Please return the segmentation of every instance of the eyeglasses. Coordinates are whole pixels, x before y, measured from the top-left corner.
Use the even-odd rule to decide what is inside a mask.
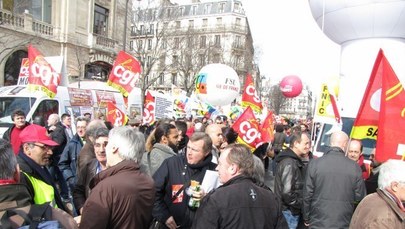
[[[44,151],[49,151],[53,149],[53,147],[46,145],[39,145],[35,143],[32,143],[33,145],[38,147],[42,149]]]

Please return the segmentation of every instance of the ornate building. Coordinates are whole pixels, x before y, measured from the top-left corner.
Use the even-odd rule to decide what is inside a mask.
[[[141,88],[150,88],[158,90],[169,90],[172,85],[179,86],[189,94],[193,91],[195,77],[202,67],[211,63],[220,63],[231,66],[238,74],[243,85],[247,73],[252,73],[254,78],[260,79],[257,67],[254,62],[254,52],[252,36],[247,19],[240,0],[208,1],[191,0],[186,4],[175,4],[168,1],[161,1],[156,5],[146,5],[141,2],[134,3],[134,13],[131,25],[130,52],[142,62],[143,70],[143,84]]]
[[[91,0],[87,1],[77,0],[1,0],[0,5],[0,85],[12,85],[17,83],[22,58],[27,57],[27,48],[30,43],[45,56],[63,56],[66,70],[61,77],[68,77],[68,83],[80,80],[106,80],[111,69],[117,53],[123,49],[124,36],[126,36],[126,31],[124,30],[126,9],[132,9],[132,1],[126,0]]]

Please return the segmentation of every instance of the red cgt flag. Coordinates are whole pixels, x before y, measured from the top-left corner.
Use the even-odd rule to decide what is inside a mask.
[[[136,85],[140,79],[141,69],[140,63],[133,57],[124,51],[120,51],[118,54],[108,79],[107,84],[117,89],[122,93],[124,97],[128,97],[132,90]]]
[[[261,138],[262,142],[272,142],[274,138],[274,122],[273,113],[269,111],[268,115],[267,115],[262,124],[260,130]]]
[[[250,106],[239,116],[239,118],[233,123],[232,127],[238,134],[237,142],[247,145],[251,150],[255,149],[257,144],[261,141],[260,139],[259,124]]]
[[[108,121],[112,123],[114,127],[121,126],[125,125],[127,123],[128,119],[128,118],[125,113],[115,106],[115,104],[110,101],[108,101],[107,104],[108,113],[107,114],[107,121]]]
[[[153,124],[155,121],[155,99],[148,90],[147,93],[145,97],[144,107],[143,116],[143,123],[148,124]]]
[[[376,139],[376,152],[375,156],[377,161],[383,162],[389,159],[404,159],[405,155],[405,136],[401,127],[405,126],[405,96],[404,89],[402,85],[385,56],[381,48],[378,54],[371,74],[369,83],[367,87],[357,116],[352,130],[351,137],[360,139],[365,138],[369,138]]]
[[[29,69],[28,84],[28,88],[32,90],[40,90],[46,93],[51,98],[55,97],[57,92],[57,88],[60,83],[61,79],[61,75],[54,70],[51,65],[47,62],[42,54],[30,44],[28,48]]]
[[[243,108],[247,108],[249,106],[256,112],[260,114],[263,108],[261,100],[257,93],[252,77],[249,73],[246,78],[245,87],[242,96],[242,106]]]

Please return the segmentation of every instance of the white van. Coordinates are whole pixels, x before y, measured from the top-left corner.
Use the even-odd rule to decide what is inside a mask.
[[[91,113],[93,118],[97,111],[106,114],[107,110],[107,101],[112,101],[120,109],[128,114],[136,112],[141,112],[142,107],[140,99],[140,88],[134,90],[131,97],[128,101],[128,108],[126,108],[122,94],[113,88],[108,86],[103,82],[84,82],[81,88],[59,86],[55,98],[50,98],[40,91],[32,92],[28,90],[26,85],[9,86],[0,88],[0,136],[3,136],[4,132],[13,124],[11,117],[12,112],[17,109],[21,109],[25,112],[27,121],[32,122],[35,117],[40,117],[45,123],[49,115],[56,112],[60,115],[67,113],[71,114],[72,118],[80,116],[86,113]],[[74,125],[72,130],[76,131]]]

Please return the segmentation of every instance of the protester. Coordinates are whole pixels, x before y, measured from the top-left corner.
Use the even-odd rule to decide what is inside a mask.
[[[177,128],[179,133],[178,148],[179,152],[185,153],[186,148],[188,141],[189,138],[186,133],[187,131],[187,123],[184,121],[180,120],[176,120],[175,123],[176,128]]]
[[[275,130],[274,139],[272,143],[273,150],[274,152],[274,156],[277,156],[283,149],[286,142],[287,136],[284,132],[284,127],[282,124],[278,124],[275,126]],[[272,162],[272,167],[273,175],[275,175],[276,171],[276,162],[274,159]]]
[[[309,163],[305,181],[304,191],[303,212],[303,217],[305,224],[311,228],[348,228],[355,206],[366,194],[364,181],[363,181],[360,167],[356,163],[345,156],[345,151],[349,139],[346,133],[342,131],[332,133],[330,141],[330,149],[321,157],[313,160]]]
[[[61,156],[58,166],[62,173],[64,178],[68,185],[70,190],[71,195],[77,182],[77,162],[78,156],[84,144],[85,139],[86,128],[88,123],[88,119],[84,117],[78,117],[76,121],[76,128],[77,132],[69,142],[65,148]]]
[[[52,154],[52,147],[57,146],[57,143],[50,139],[45,128],[36,124],[32,124],[23,129],[19,136],[21,140],[22,146],[18,156],[18,163],[21,169],[22,174],[21,179],[21,183],[27,185],[30,192],[33,195],[34,203],[38,204],[42,204],[49,201],[53,207],[57,207],[65,211],[65,207],[62,201],[60,194],[54,181],[51,175],[46,167],[50,162]]]
[[[100,128],[107,128],[103,120],[95,119],[91,121],[90,122],[86,128],[86,138],[85,142],[86,142],[83,146],[80,152],[77,161],[78,159],[77,166],[77,173],[79,173],[81,169],[82,168],[93,159],[95,158],[94,147],[93,143],[94,139],[94,135],[97,129]]]
[[[19,136],[22,131],[26,126],[30,125],[30,123],[25,120],[26,116],[24,112],[21,110],[16,110],[11,114],[11,118],[14,123],[10,128],[6,130],[6,131],[3,135],[3,139],[4,139],[10,142],[13,148],[13,151],[15,155],[17,155],[20,149],[21,144],[21,140]]]
[[[381,167],[378,182],[379,187],[376,193],[371,194],[365,197],[359,204],[354,213],[349,227],[353,229],[374,228],[405,228],[405,209],[404,205],[405,199],[405,162],[403,161],[391,159],[381,165]]]
[[[77,176],[77,182],[73,190],[73,200],[75,208],[78,214],[82,214],[83,207],[85,202],[90,194],[90,182],[93,177],[100,172],[105,170],[107,168],[106,151],[106,146],[108,142],[109,129],[101,127],[103,128],[99,128],[95,131],[94,138],[94,150],[96,158],[91,160],[80,172]]]
[[[365,182],[367,194],[375,193],[376,192],[378,187],[378,183],[379,171],[381,167],[381,162],[377,161],[375,157],[375,148],[374,148],[371,153],[369,157],[369,158],[371,162],[370,167],[372,168],[371,171],[369,178],[365,180]]]
[[[61,115],[61,122],[62,124],[65,128],[66,134],[68,138],[68,142],[73,138],[73,134],[72,125],[71,115],[67,113],[65,113]]]
[[[254,164],[253,156],[250,151],[245,145],[239,144],[234,144],[228,146],[220,156],[217,168],[220,180],[223,185],[203,198],[200,206],[194,219],[193,228],[228,228],[232,229],[239,228],[243,229],[248,228],[286,228],[287,224],[281,211],[280,203],[272,192],[256,185],[251,178],[253,174]]]
[[[4,221],[8,221],[4,216],[6,210],[14,210],[26,212],[30,210],[28,209],[35,203],[26,185],[20,183],[20,178],[21,176],[19,166],[18,166],[16,157],[13,152],[11,144],[3,139],[0,139],[0,211],[3,215],[2,219],[1,226],[5,227]],[[52,208],[52,213],[51,220],[57,220],[62,227],[68,229],[73,229],[78,228],[76,223],[70,215],[59,209]],[[16,223],[20,222],[24,222],[24,220],[14,216],[9,218],[18,227],[24,225]]]
[[[47,122],[47,129],[51,139],[57,143],[58,145],[53,148],[52,151],[53,153],[51,157],[51,163],[48,165],[50,173],[58,185],[60,189],[62,198],[65,202],[69,202],[69,192],[67,184],[63,176],[61,171],[58,166],[61,156],[66,145],[68,141],[68,137],[66,131],[66,127],[60,122],[59,115],[55,113],[49,115]]]
[[[363,179],[367,180],[370,174],[370,165],[366,163],[364,163],[363,146],[361,140],[353,139],[351,139],[349,146],[349,148],[347,154],[348,158],[356,162],[360,167],[362,171],[362,175]]]
[[[97,174],[90,183],[91,193],[86,202],[83,208],[83,212],[80,224],[80,228],[90,229],[93,228],[99,229],[106,228],[110,229],[119,228],[147,228],[151,220],[151,214],[154,202],[155,192],[152,178],[148,175],[140,171],[140,161],[145,150],[145,139],[142,133],[127,126],[113,128],[110,132],[106,148],[107,164],[108,169]]]
[[[187,154],[180,154],[165,160],[153,176],[155,181],[156,193],[156,197],[153,212],[153,217],[166,226],[171,229],[182,228],[190,228],[194,219],[195,209],[188,206],[190,196],[186,194],[186,190],[190,187],[192,181],[201,184],[207,170],[214,170],[217,165],[211,162],[212,158],[211,149],[212,151],[212,140],[207,134],[200,132],[195,132],[190,138],[187,147]],[[194,192],[193,197],[197,197],[201,198],[204,194],[202,190],[198,192]]]
[[[283,152],[278,154],[275,159],[277,163],[277,166],[275,176],[275,193],[280,200],[281,200],[283,213],[287,221],[289,228],[297,228],[302,210],[302,194],[305,172],[304,164],[301,158],[308,154],[310,147],[310,138],[307,132],[295,132],[290,137],[290,143],[289,148],[285,149]]]
[[[152,176],[161,165],[165,159],[177,155],[178,150],[177,147],[178,146],[179,134],[177,129],[174,125],[167,123],[163,123],[158,125],[154,131],[149,135],[147,142],[147,152],[143,155],[141,163],[147,168],[147,173]]]
[[[211,154],[213,155],[213,162],[216,163],[217,163],[219,156],[219,150],[221,146],[224,141],[222,133],[222,129],[220,129],[224,126],[221,124],[209,124],[205,129],[205,133],[209,135],[212,141],[213,145]],[[222,120],[222,118],[219,119]]]

